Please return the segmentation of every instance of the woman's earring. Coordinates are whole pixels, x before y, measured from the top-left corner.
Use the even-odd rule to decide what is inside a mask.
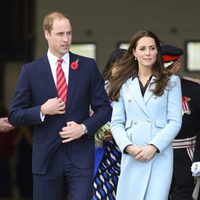
[[[137,60],[136,56],[134,59]]]

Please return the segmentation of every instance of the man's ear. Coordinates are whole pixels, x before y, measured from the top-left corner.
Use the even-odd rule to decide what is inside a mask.
[[[50,33],[46,30],[45,29],[44,34],[46,39],[48,40],[49,36],[50,36]]]

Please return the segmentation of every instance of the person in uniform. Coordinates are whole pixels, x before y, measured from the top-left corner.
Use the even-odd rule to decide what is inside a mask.
[[[199,153],[195,148],[199,150],[200,144],[197,143],[199,147],[197,147],[196,143],[196,139],[200,133],[200,85],[196,82],[191,79],[181,77],[182,101],[182,116],[183,116],[181,129],[176,137],[173,141],[174,159],[174,164],[173,177],[171,186],[169,200],[192,200],[192,194],[194,189],[195,183],[193,175],[192,177],[191,168],[192,164],[196,166],[196,165],[200,160],[200,156],[194,155]],[[170,73],[175,74],[179,74],[181,67],[181,57],[184,53],[182,49],[171,45],[161,45],[162,58],[165,66]],[[192,170],[195,171],[195,169]]]

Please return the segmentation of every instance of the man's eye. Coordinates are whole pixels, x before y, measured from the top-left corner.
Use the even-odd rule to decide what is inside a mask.
[[[56,35],[61,36],[63,35],[63,33],[59,33]]]

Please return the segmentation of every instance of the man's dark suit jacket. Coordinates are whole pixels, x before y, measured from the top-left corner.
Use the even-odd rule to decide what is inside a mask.
[[[71,63],[78,59],[78,69],[72,69],[69,65],[69,71],[68,94],[67,98],[66,111],[64,115],[45,116],[44,122],[41,121],[40,110],[41,105],[51,98],[57,97],[57,91],[47,56],[45,56],[33,62],[24,65],[18,81],[10,109],[9,118],[10,123],[16,126],[25,125],[35,125],[33,140],[32,170],[34,174],[45,174],[49,161],[56,150],[62,142],[59,132],[65,126],[67,121],[74,121],[77,123],[84,123],[88,130],[88,133],[76,140],[65,144],[69,156],[74,165],[80,168],[92,168],[94,164],[94,134],[98,128],[99,128],[109,120],[111,116],[111,110],[110,103],[105,90],[104,89],[104,83],[98,70],[95,61],[92,59],[77,55],[69,52]],[[90,105],[94,113],[90,118],[89,113]]]

